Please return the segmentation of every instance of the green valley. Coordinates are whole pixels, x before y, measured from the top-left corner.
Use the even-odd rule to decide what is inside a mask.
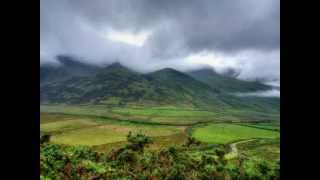
[[[203,72],[184,73],[168,68],[146,74],[137,73],[118,63],[101,68],[86,65],[76,61],[69,62],[65,56],[63,62],[68,70],[57,67],[43,69],[42,73],[46,75],[40,84],[40,126],[42,179],[52,179],[70,176],[74,178],[85,177],[96,177],[100,179],[163,179],[171,177],[193,177],[190,179],[207,179],[213,175],[224,179],[233,178],[253,178],[262,177],[277,178],[280,160],[280,99],[263,97],[239,97],[231,94],[235,92],[249,92],[257,90],[266,90],[272,88],[261,83],[243,81],[214,73],[204,73],[208,78],[203,78]],[[151,170],[147,166],[151,163],[155,165]],[[52,76],[56,73],[61,75]]]

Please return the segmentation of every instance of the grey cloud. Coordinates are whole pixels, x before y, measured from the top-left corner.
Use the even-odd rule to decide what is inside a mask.
[[[40,10],[40,37],[41,57],[42,61],[52,61],[57,54],[68,54],[81,57],[93,63],[107,63],[118,61],[140,71],[148,71],[163,67],[170,66],[182,70],[190,68],[193,64],[187,64],[184,60],[190,55],[204,51],[225,54],[226,57],[233,56],[232,61],[240,65],[234,68],[241,69],[240,78],[247,79],[265,77],[272,78],[280,76],[278,63],[279,45],[279,0],[223,0],[107,0],[42,0]],[[151,35],[141,48],[122,43],[109,40],[102,36],[104,31],[109,28],[119,31],[128,31],[132,32],[151,31]],[[259,52],[244,58],[238,55],[251,50]]]
[[[214,0],[201,0],[197,1],[191,0],[113,0],[109,1],[101,0],[94,0],[90,1],[84,0],[70,0],[74,8],[81,16],[97,26],[103,27],[107,24],[119,29],[128,29],[138,31],[144,29],[151,29],[156,28],[164,24],[170,26],[170,32],[166,31],[156,30],[155,37],[150,39],[157,41],[151,43],[156,48],[163,49],[163,42],[167,42],[168,49],[173,43],[173,49],[180,41],[184,42],[181,48],[188,48],[189,51],[213,50],[228,51],[236,51],[244,49],[262,49],[267,50],[279,48],[280,13],[278,0],[245,0],[241,1],[235,0],[228,0],[224,1]]]

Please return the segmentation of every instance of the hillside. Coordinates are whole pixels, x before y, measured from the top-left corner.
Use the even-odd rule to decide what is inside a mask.
[[[216,97],[216,93],[210,89],[210,87],[200,82],[195,80],[187,75],[172,69],[166,69],[144,75],[132,71],[118,63],[117,63],[98,70],[94,75],[86,76],[73,76],[67,79],[44,84],[40,87],[41,95],[41,102],[48,103],[69,103],[73,104],[82,103],[90,103],[110,105],[128,105],[126,104],[145,105],[149,104],[158,105],[167,105],[167,104],[183,106],[203,106],[209,104],[218,105],[223,103]]]
[[[57,81],[65,80],[74,77],[81,77],[88,76],[91,74],[96,72],[99,68],[99,67],[79,62],[76,58],[70,56],[60,55],[61,56],[57,56],[58,64],[44,64],[40,66],[40,83],[47,83]]]
[[[109,106],[150,106],[154,106],[171,105],[183,107],[191,107],[203,109],[212,109],[219,110],[229,108],[241,108],[252,109],[261,111],[268,110],[278,112],[279,106],[279,98],[237,97],[229,93],[236,92],[245,92],[269,89],[272,87],[255,82],[249,82],[238,80],[229,76],[219,75],[212,70],[206,69],[185,73],[173,69],[167,68],[146,74],[137,73],[118,63],[115,63],[103,68],[85,64],[77,61],[71,57],[65,56],[60,56],[59,59],[61,65],[56,67],[48,65],[41,66],[40,70],[41,74],[40,93],[40,103],[51,104],[49,103],[78,104],[97,104]]]
[[[172,101],[179,100],[186,103],[194,104],[201,107],[206,106],[214,106],[217,108],[225,106],[225,105],[219,98],[219,93],[213,90],[207,85],[201,82],[196,80],[188,75],[170,68],[166,68],[146,75],[146,77],[154,83],[158,88],[162,88],[164,94],[168,96],[172,97]]]
[[[118,98],[120,97],[129,101],[130,100],[134,101],[139,99],[143,93],[143,89],[147,89],[148,83],[142,76],[131,71],[124,67],[119,64],[114,64],[107,67],[99,69],[91,75],[83,76],[72,76],[67,79],[62,80],[57,82],[49,83],[45,84],[40,87],[41,95],[41,102],[66,103],[97,103],[108,100],[110,98]]]
[[[245,92],[256,91],[267,90],[271,88],[271,87],[258,82],[254,82],[239,80],[231,76],[225,75],[221,75],[217,73],[212,69],[208,68],[205,68],[201,69],[188,72],[186,73],[188,74],[195,79],[207,84],[212,88],[218,91],[227,92]]]

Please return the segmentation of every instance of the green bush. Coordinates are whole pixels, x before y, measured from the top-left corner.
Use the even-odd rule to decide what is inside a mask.
[[[132,150],[134,151],[143,152],[145,147],[153,142],[151,138],[143,134],[139,133],[135,135],[133,135],[130,131],[127,137],[127,140],[129,144],[128,143],[127,148]]]
[[[43,134],[41,135],[40,136],[40,145],[47,143],[49,143],[51,136],[50,134]]]
[[[53,144],[45,144],[40,146],[40,180],[69,179],[138,179],[144,180],[171,179],[173,180],[196,179],[279,179],[280,161],[275,165],[269,163],[264,161],[259,162],[249,170],[241,165],[237,164],[230,165],[224,158],[226,152],[224,147],[215,148],[214,152],[197,150],[192,148],[180,147],[170,147],[157,151],[145,151],[145,147],[153,141],[150,138],[140,133],[136,134],[129,133],[128,138],[128,144],[123,147],[113,151],[107,155],[95,152],[90,147],[84,146],[64,146]],[[194,152],[200,153],[200,157],[198,158],[191,155]]]

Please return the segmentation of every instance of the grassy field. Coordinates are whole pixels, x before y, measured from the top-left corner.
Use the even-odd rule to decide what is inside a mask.
[[[244,163],[244,168],[248,171],[246,172],[255,173],[256,175],[257,168],[256,168],[258,163],[261,162],[266,162],[271,167],[275,167],[278,165],[276,164],[280,162],[280,139],[279,138],[275,139],[261,139],[238,145],[238,149],[239,153],[243,155],[242,156],[246,157],[246,161]]]
[[[156,136],[152,137],[153,141],[153,143],[148,147],[146,148],[149,150],[156,151],[162,149],[167,148],[171,146],[179,146],[183,145],[186,141],[188,136],[187,137],[187,133],[183,132],[179,133],[166,136]],[[127,143],[124,141],[120,141],[118,142],[110,143],[99,145],[92,146],[96,151],[105,153],[109,153],[112,149],[116,149],[125,146],[123,145]]]
[[[269,130],[280,131],[280,123],[275,121],[267,123],[239,123],[239,125],[250,127],[252,127],[256,128]]]
[[[261,113],[261,112],[242,111],[234,109],[230,109],[223,111],[216,111],[212,112],[210,111],[202,110],[191,108],[185,108],[168,106],[158,107],[135,107],[137,106],[129,107],[109,107],[97,105],[83,105],[79,106],[67,105],[41,105],[40,108],[41,112],[54,113],[62,113],[68,115],[96,116],[95,118],[103,117],[115,120],[124,121],[130,121],[155,124],[182,125],[193,125],[198,123],[207,122],[214,122],[218,121],[229,122],[241,122],[245,121],[249,122],[256,121],[265,121],[276,120],[280,117],[276,114]]]
[[[54,113],[41,112],[40,115],[41,119],[40,117],[40,124],[43,124],[53,122],[61,121],[74,120],[74,116],[70,115]]]
[[[60,105],[40,106],[41,111],[40,116],[40,133],[51,133],[50,143],[54,144],[71,145],[83,145],[90,146],[94,151],[99,152],[105,155],[114,152],[114,150],[125,147],[128,133],[131,132],[135,133],[140,132],[148,136],[152,137],[153,143],[146,147],[146,152],[150,153],[162,151],[171,147],[181,147],[186,148],[185,144],[190,136],[194,137],[203,143],[196,146],[188,147],[186,151],[189,157],[194,161],[202,161],[204,157],[208,157],[217,158],[215,148],[223,148],[227,154],[224,157],[226,161],[226,168],[233,168],[238,166],[239,161],[239,157],[245,157],[243,164],[245,171],[251,174],[260,174],[257,171],[257,165],[263,162],[269,163],[271,167],[277,168],[280,157],[280,122],[276,121],[279,117],[275,114],[269,114],[253,112],[249,111],[245,112],[232,109],[222,112],[213,112],[196,109],[171,107],[150,107],[146,108],[138,107],[128,107],[124,108],[86,105],[82,106]],[[235,153],[233,146],[237,148],[237,153]]]
[[[54,133],[62,133],[68,131],[69,131],[86,128],[94,127],[100,125],[101,125],[101,123],[97,123],[93,121],[84,119],[76,119],[72,120],[62,121],[58,121],[47,123],[41,124],[40,127],[41,131],[45,132]]]
[[[261,159],[270,161],[274,161],[279,160],[280,156],[280,139],[258,139],[260,140],[251,141],[247,143],[241,144],[238,147],[239,152],[243,154],[248,157],[250,157],[255,160],[259,160]]]
[[[178,126],[153,125],[145,124],[147,125],[140,124],[136,124],[128,122],[122,122],[112,121],[97,119],[91,119],[85,116],[84,117],[78,116],[62,115],[43,113],[41,115],[42,122],[40,126],[40,131],[53,134],[52,141],[54,143],[60,144],[81,145],[98,145],[117,142],[124,141],[126,140],[126,135],[130,132],[141,132],[149,136],[155,137],[162,136],[168,136],[181,133],[184,131],[185,127],[181,126],[177,127]]]
[[[202,125],[193,129],[192,132],[192,136],[201,141],[206,143],[219,144],[224,144],[233,142],[241,140],[257,138],[271,138],[271,139],[279,137],[279,133],[274,131],[267,130],[244,126],[234,124],[220,123],[213,123],[206,125]]]
[[[172,127],[137,126],[135,125],[129,126],[117,125],[107,124],[109,125],[103,125],[89,128],[85,128],[71,131],[65,132],[58,134],[52,138],[52,142],[60,144],[83,145],[96,145],[115,142],[122,141],[126,141],[126,135],[130,132],[141,132],[149,136],[166,136],[177,133],[181,132],[183,130],[182,128]]]
[[[98,117],[104,117],[112,119],[122,120],[127,121],[148,122],[156,124],[186,124],[186,125],[195,123],[203,121],[212,121],[217,120],[218,116],[216,112],[212,112],[194,109],[187,109],[171,107],[160,107],[140,108],[136,107],[124,108],[106,108],[105,106],[91,105],[76,106],[68,105],[41,105],[40,108],[41,112],[54,113],[62,113],[72,115],[90,115]]]
[[[136,116],[136,115],[152,117],[209,117],[217,115],[215,114],[217,113],[207,111],[191,109],[180,109],[169,107],[161,107],[157,108],[134,108],[136,109],[130,108],[118,108],[112,109],[112,112],[118,113],[131,116]]]
[[[150,149],[158,149],[173,145],[181,145],[186,141],[188,134],[186,129],[191,130],[191,135],[204,143],[215,144],[227,144],[236,141],[255,138],[269,138],[273,139],[279,137],[280,126],[279,121],[275,121],[259,123],[249,123],[250,121],[277,119],[277,115],[252,112],[248,111],[247,113],[234,109],[222,112],[213,112],[191,108],[185,108],[169,106],[157,107],[126,107],[122,108],[118,107],[110,107],[95,105],[84,105],[80,106],[66,105],[40,105],[41,112],[40,131],[43,133],[49,133],[53,134],[51,141],[58,144],[85,145],[93,146],[99,150],[107,150],[120,145],[126,140],[126,135],[130,132],[140,132],[153,137],[155,143],[150,146]],[[212,122],[224,122],[226,123],[210,123]],[[227,122],[235,122],[231,124]]]

